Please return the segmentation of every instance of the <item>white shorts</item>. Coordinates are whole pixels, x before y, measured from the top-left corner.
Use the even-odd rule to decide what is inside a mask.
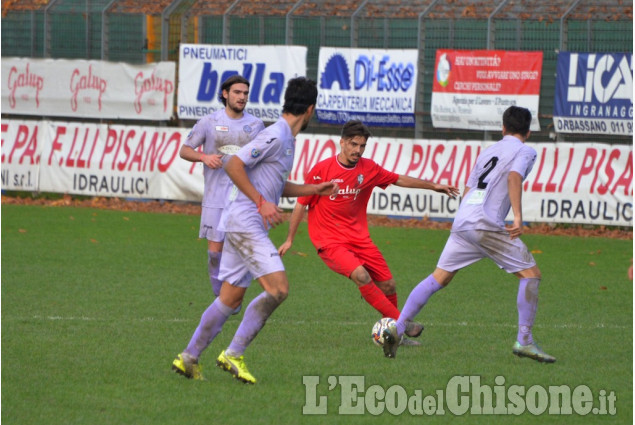
[[[451,233],[442,252],[438,261],[437,267],[450,272],[455,272],[484,258],[490,258],[502,269],[509,273],[514,273],[531,268],[537,264],[524,243],[518,238],[512,240],[508,233],[479,230],[466,230]]]
[[[202,207],[199,234],[199,238],[215,242],[223,242],[225,238],[225,232],[218,230],[218,227],[223,210],[222,208]]]
[[[235,286],[242,287],[248,287],[251,282],[251,276],[255,279],[271,273],[285,270],[277,249],[270,239],[265,231],[260,233],[226,232],[221,260],[219,274],[219,279],[226,281]]]

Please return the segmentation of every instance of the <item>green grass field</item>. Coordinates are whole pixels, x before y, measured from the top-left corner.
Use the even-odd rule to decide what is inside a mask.
[[[232,316],[222,332],[200,359],[207,382],[186,380],[170,371],[171,360],[185,347],[212,295],[206,268],[206,243],[197,239],[199,217],[72,208],[2,205],[2,413],[2,423],[19,425],[90,424],[338,424],[395,423],[562,424],[633,423],[633,284],[626,275],[633,253],[631,240],[524,235],[523,239],[534,254],[543,274],[534,335],[544,349],[559,359],[551,366],[512,356],[511,349],[516,333],[516,279],[499,270],[492,262],[483,261],[459,273],[450,286],[435,295],[417,318],[426,325],[420,348],[401,347],[396,359],[386,359],[371,341],[370,330],[377,317],[350,281],[329,271],[314,252],[303,226],[285,262],[291,284],[290,297],[275,313],[246,353],[247,365],[260,382],[254,386],[243,385],[215,366],[216,355],[227,346],[240,320]],[[398,283],[401,307],[411,289],[433,270],[448,233],[444,231],[394,228],[371,228],[374,240],[384,253]],[[457,397],[454,385],[463,376],[471,376],[503,399],[513,413],[510,391],[520,385],[527,394],[526,409],[519,415],[484,415],[425,405],[424,410],[440,414],[421,417],[415,401]],[[558,415],[539,409],[552,386],[577,390],[578,409],[571,414]],[[594,408],[614,395],[616,415],[579,415],[589,406],[583,388],[591,390]],[[461,405],[474,409],[479,392],[458,386]],[[272,231],[273,242],[280,243],[286,235],[286,224]],[[255,282],[248,294],[246,302],[262,290]],[[303,407],[317,412],[324,408],[328,414],[303,415]],[[350,383],[364,380],[358,391],[350,391]],[[403,400],[413,401],[407,409]]]

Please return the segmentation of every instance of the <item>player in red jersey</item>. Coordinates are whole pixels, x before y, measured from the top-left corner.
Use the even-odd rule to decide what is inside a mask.
[[[403,187],[433,190],[454,197],[460,192],[455,186],[437,184],[429,181],[398,174],[386,170],[370,159],[362,158],[371,131],[360,121],[353,120],[344,124],[340,142],[341,152],[335,156],[317,163],[309,172],[305,179],[306,183],[336,182],[340,188],[338,194],[324,197],[314,196],[300,197],[291,215],[287,239],[279,248],[280,255],[284,255],[290,248],[299,225],[308,206],[308,229],[310,238],[320,257],[330,269],[351,279],[357,286],[363,298],[384,317],[398,318],[400,314],[397,302],[396,284],[383,256],[370,237],[367,221],[367,205],[374,188],[379,186],[383,189],[392,184]],[[412,322],[405,334],[414,337],[421,333],[422,325]]]

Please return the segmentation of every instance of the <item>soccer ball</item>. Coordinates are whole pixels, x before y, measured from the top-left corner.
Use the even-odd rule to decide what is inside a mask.
[[[381,347],[383,346],[384,342],[383,332],[392,324],[397,323],[393,318],[384,317],[375,323],[372,329],[372,339],[375,344]]]

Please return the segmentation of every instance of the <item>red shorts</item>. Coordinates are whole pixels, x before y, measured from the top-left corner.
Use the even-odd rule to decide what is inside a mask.
[[[374,282],[382,282],[392,279],[392,275],[382,254],[372,241],[368,240],[353,244],[352,243],[342,244],[331,244],[318,250],[318,255],[330,269],[349,278],[352,272],[361,265],[366,269]]]

